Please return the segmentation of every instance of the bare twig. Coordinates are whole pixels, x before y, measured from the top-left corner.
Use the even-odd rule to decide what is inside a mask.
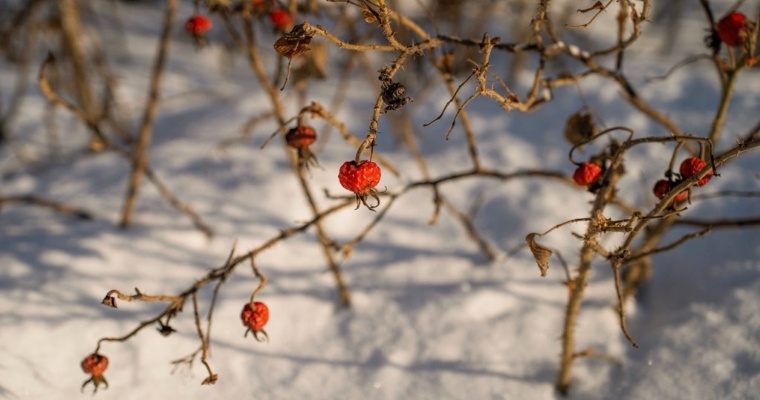
[[[158,109],[161,80],[168,52],[170,36],[177,6],[178,0],[167,0],[166,9],[162,30],[159,41],[158,52],[152,72],[148,98],[136,144],[132,151],[132,170],[125,198],[120,225],[124,227],[131,225],[134,209],[136,205],[138,192],[141,180],[149,163],[147,151],[152,139],[153,129],[153,122]]]

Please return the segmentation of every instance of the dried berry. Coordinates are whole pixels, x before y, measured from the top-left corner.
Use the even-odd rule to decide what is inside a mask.
[[[316,131],[310,126],[300,124],[297,126],[289,130],[285,136],[286,142],[289,146],[297,150],[298,160],[299,166],[307,168],[312,165],[319,165],[315,155],[309,148],[310,145],[314,143],[317,137]]]
[[[287,9],[281,8],[276,8],[269,12],[269,16],[270,20],[276,29],[281,32],[288,32],[293,24],[294,20],[293,16]]]
[[[258,341],[263,341],[258,337],[259,333],[263,333],[265,340],[267,337],[266,333],[263,329],[269,319],[269,310],[265,303],[256,301],[254,302],[252,307],[250,302],[246,303],[241,313],[242,324],[247,327],[246,334],[250,331]]]
[[[717,33],[720,39],[729,46],[736,47],[742,44],[747,36],[746,23],[746,17],[742,12],[732,11],[718,21],[716,28]]]
[[[397,109],[413,101],[413,98],[406,96],[406,89],[403,84],[392,81],[391,74],[392,71],[390,67],[384,66],[377,71],[380,72],[379,79],[382,83],[381,90],[381,96],[386,105],[384,111],[386,112]]]
[[[595,182],[600,175],[602,171],[601,167],[597,164],[592,162],[583,162],[575,171],[573,175],[573,180],[579,185],[584,186],[588,186]]]
[[[303,125],[299,125],[289,130],[286,135],[286,141],[288,145],[296,149],[299,149],[307,147],[314,143],[317,137],[316,132],[311,126]]]
[[[381,177],[381,169],[377,164],[369,160],[364,160],[357,163],[354,161],[346,161],[340,168],[338,176],[340,184],[346,189],[356,194],[357,202],[357,209],[360,201],[371,210],[379,206],[379,198],[377,192],[374,188],[378,185]],[[366,201],[369,196],[376,200],[376,204],[372,206],[368,205]]]
[[[653,192],[658,199],[663,199],[668,193],[672,188],[674,184],[668,180],[663,179],[657,181],[653,188]],[[688,196],[688,191],[684,190],[674,197],[674,202],[678,203],[686,200]]]
[[[202,35],[206,32],[212,28],[212,23],[210,19],[204,15],[198,14],[190,17],[185,24],[185,30],[190,33],[194,35]]]
[[[103,375],[108,366],[108,359],[106,356],[95,353],[88,355],[81,363],[81,366],[84,372],[91,375],[91,378],[84,382],[82,386],[82,391],[86,385],[91,382],[94,384],[94,392],[97,392],[98,388],[101,383],[105,384],[106,388],[108,387],[108,383]]]
[[[707,163],[703,160],[699,158],[695,157],[691,157],[684,160],[681,164],[679,170],[682,178],[687,179],[693,176],[705,167],[706,167]],[[704,177],[698,180],[695,184],[697,186],[703,186],[710,180],[713,175],[712,168]]]

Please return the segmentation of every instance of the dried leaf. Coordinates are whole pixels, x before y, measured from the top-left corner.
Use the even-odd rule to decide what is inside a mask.
[[[541,245],[536,242],[535,237],[540,235],[536,233],[531,233],[526,236],[526,241],[541,272],[541,276],[545,277],[549,267],[548,259],[553,253],[551,250]]]
[[[296,37],[294,36],[283,36],[274,43],[274,48],[277,53],[286,58],[292,58],[310,50],[311,37],[305,36]]]
[[[599,131],[591,115],[588,112],[580,111],[567,118],[564,134],[567,141],[572,145],[577,145],[587,141],[597,135]]]
[[[379,23],[375,13],[370,10],[366,8],[361,9],[361,13],[365,22],[370,23]]]
[[[218,379],[218,375],[216,374],[212,374],[205,378],[201,384],[202,385],[212,385],[216,383]]]

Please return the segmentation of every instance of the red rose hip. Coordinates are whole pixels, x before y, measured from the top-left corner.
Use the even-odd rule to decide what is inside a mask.
[[[684,179],[688,179],[696,174],[705,167],[706,167],[707,163],[703,160],[699,158],[695,157],[691,157],[684,160],[681,164],[679,168],[679,172]],[[713,175],[712,168],[704,177],[698,180],[695,184],[697,186],[703,186],[710,180]]]
[[[734,47],[741,45],[744,42],[747,32],[745,32],[746,21],[746,17],[742,12],[732,11],[718,21],[716,26],[716,30],[720,39],[729,46]]]
[[[653,188],[653,192],[658,199],[662,199],[666,196],[673,186],[673,185],[669,180],[661,179],[663,180],[658,180]],[[684,190],[674,197],[674,202],[679,203],[686,200],[688,196],[688,191]]]
[[[257,334],[263,333],[266,339],[267,335],[263,328],[269,320],[269,310],[265,303],[257,301],[255,301],[252,307],[250,302],[245,304],[241,313],[242,324],[247,327],[246,335],[250,330],[258,341],[262,341]]]
[[[342,187],[354,193],[357,198],[357,209],[360,201],[371,210],[379,206],[379,198],[377,192],[374,188],[378,185],[381,177],[381,169],[377,164],[369,160],[363,160],[358,163],[355,161],[347,161],[340,167],[338,177],[340,183]],[[372,206],[368,205],[366,201],[368,197],[373,197],[377,203]]]
[[[584,186],[588,186],[595,182],[598,178],[602,171],[601,167],[597,164],[592,162],[583,162],[576,170],[573,175],[573,180],[579,185]]]
[[[190,33],[194,35],[201,35],[208,31],[212,28],[212,23],[210,19],[204,15],[198,14],[190,17],[185,24],[185,30]]]
[[[310,149],[309,146],[315,142],[317,137],[317,133],[311,126],[298,124],[298,126],[289,130],[285,137],[286,143],[297,151],[298,161],[298,166],[301,168],[308,168],[313,165],[319,165],[315,155]]]
[[[316,131],[310,126],[304,125],[298,125],[298,126],[289,130],[286,135],[286,141],[288,145],[296,149],[302,149],[307,147],[314,143],[317,137]]]
[[[88,356],[81,362],[81,366],[84,372],[91,375],[91,378],[84,382],[82,386],[82,391],[88,383],[92,382],[94,386],[94,392],[96,392],[101,383],[105,384],[106,388],[109,386],[103,374],[108,366],[108,358],[105,356],[97,353],[93,353]]]
[[[294,22],[293,16],[287,9],[281,8],[277,8],[268,13],[270,20],[276,29],[281,32],[285,32],[289,31],[292,26]]]

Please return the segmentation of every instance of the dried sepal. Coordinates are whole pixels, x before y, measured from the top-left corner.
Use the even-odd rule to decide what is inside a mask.
[[[380,22],[378,18],[377,13],[367,8],[362,8],[361,11],[362,16],[366,23],[379,23]]]
[[[549,258],[553,253],[551,250],[537,243],[535,238],[542,235],[535,233],[531,233],[526,236],[526,241],[529,247],[540,270],[542,277],[545,277],[549,267],[549,263],[548,262]]]
[[[244,334],[244,338],[247,337],[248,333],[250,332],[256,341],[260,342],[261,343],[269,343],[269,338],[267,333],[264,329],[256,330],[251,330],[249,327]]]

